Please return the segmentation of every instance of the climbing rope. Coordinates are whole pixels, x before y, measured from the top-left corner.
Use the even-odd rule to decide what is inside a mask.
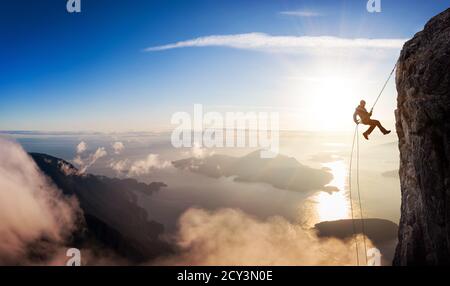
[[[383,93],[387,85],[395,70],[398,64],[398,61],[397,61],[392,70],[389,76],[383,86],[372,107],[371,109],[371,113],[374,109],[374,108],[378,102],[379,99]]]
[[[359,152],[360,154],[359,143],[358,129],[359,124],[356,124],[351,151],[350,161],[349,168],[349,184],[348,182],[349,190],[349,197],[351,209],[351,214],[353,230],[353,236],[355,241],[357,266],[359,266],[358,237],[357,238],[356,226],[354,216],[354,210],[352,196],[352,171],[353,157],[355,146],[355,140],[356,142],[356,184],[358,196],[358,200],[360,212],[362,233],[363,238],[364,254],[366,264],[367,266],[367,249],[365,229],[364,215],[362,203],[360,190],[359,173]],[[397,62],[388,77],[375,101],[371,109],[371,113],[378,102],[395,70],[399,62]]]
[[[358,133],[358,125],[356,125],[355,130],[353,137],[352,149],[350,158],[349,169],[349,184],[348,182],[349,188],[349,196],[351,211],[351,215],[353,230],[353,237],[355,242],[356,252],[356,260],[358,267],[359,265],[358,241],[356,235],[356,227],[354,217],[354,212],[352,194],[352,174],[351,170],[352,170],[353,157],[355,142],[355,138],[357,137]]]
[[[359,142],[358,129],[358,123],[355,128],[350,159],[349,170],[349,197],[351,209],[351,213],[353,232],[353,237],[355,242],[356,254],[357,265],[359,266],[359,255],[358,238],[356,228],[354,211],[352,195],[352,174],[353,156],[355,149],[356,144],[356,187],[358,196],[358,200],[360,212],[363,241],[364,250],[365,256],[364,254],[366,264],[367,266],[367,250],[365,229],[364,218],[360,191],[359,174]]]
[[[361,224],[363,237],[364,253],[365,261],[367,266],[367,248],[366,244],[365,225],[363,211],[361,197],[360,191],[359,176],[359,136],[357,136],[357,149],[356,154],[357,152],[356,159],[357,157],[356,179],[357,183],[358,199],[360,208]],[[358,124],[356,128],[358,132]]]

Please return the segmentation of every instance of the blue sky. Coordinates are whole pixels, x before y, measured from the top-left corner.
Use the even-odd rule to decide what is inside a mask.
[[[282,113],[282,128],[331,130],[353,128],[347,122],[360,94],[370,100],[374,98],[393,65],[400,50],[397,44],[420,30],[429,18],[450,6],[450,1],[382,0],[382,12],[371,14],[366,11],[366,0],[331,1],[231,1],[151,1],[81,0],[82,13],[70,14],[65,11],[66,0],[6,0],[1,3],[0,18],[0,130],[109,131],[151,130],[169,128],[171,114],[176,111],[192,111],[193,103],[201,103],[215,110],[236,109],[250,110],[270,107]],[[395,105],[395,90],[392,82],[388,87],[386,98],[380,104],[378,116],[392,124]],[[311,43],[316,45],[321,36],[332,36],[320,49],[308,47]],[[334,124],[316,123],[323,120],[325,111]],[[364,38],[363,47],[356,47],[355,38]],[[178,48],[171,49],[166,46],[179,42]],[[335,47],[343,39],[344,49]],[[145,52],[145,48],[166,47]],[[373,49],[378,42],[381,46]]]

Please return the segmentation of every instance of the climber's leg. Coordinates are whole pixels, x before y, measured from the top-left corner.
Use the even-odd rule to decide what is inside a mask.
[[[368,136],[371,134],[377,125],[374,122],[373,124],[373,120],[368,120],[370,121],[368,121],[362,123],[366,125],[370,125],[370,127],[363,133],[363,137],[364,136],[366,140],[369,140]]]
[[[386,129],[381,125],[380,121],[376,120],[373,120],[373,123],[379,128],[381,132],[385,135],[390,133],[390,131]]]
[[[363,133],[364,137],[368,140],[368,136],[372,133],[375,128],[378,127],[383,134],[388,134],[392,131],[388,130],[387,130],[381,125],[380,121],[371,119],[367,120],[368,121],[362,122],[366,125],[370,125],[366,132]]]

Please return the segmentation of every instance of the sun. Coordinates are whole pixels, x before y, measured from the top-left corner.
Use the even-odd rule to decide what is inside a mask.
[[[374,91],[374,84],[378,82],[373,79],[373,66],[349,59],[336,58],[332,59],[328,58],[324,58],[310,61],[301,65],[299,62],[298,66],[289,65],[289,72],[290,84],[286,89],[291,96],[287,99],[290,106],[298,107],[301,112],[297,117],[299,127],[305,127],[309,130],[324,131],[350,131],[353,127],[352,113],[361,99],[368,99],[372,98]]]
[[[302,90],[307,96],[308,107],[311,111],[310,113],[311,119],[314,123],[316,131],[340,131],[349,129],[349,126],[352,126],[352,115],[356,106],[366,93],[367,87],[362,86],[361,79],[355,74],[338,74],[325,72],[310,79],[303,83]]]

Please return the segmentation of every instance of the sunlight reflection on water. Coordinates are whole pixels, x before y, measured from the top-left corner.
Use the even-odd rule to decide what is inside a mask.
[[[317,192],[309,198],[306,203],[307,219],[305,223],[311,226],[319,222],[326,221],[330,221],[342,219],[347,219],[351,217],[349,196],[347,187],[348,171],[347,166],[343,160],[322,164],[322,166],[329,169],[333,176],[333,180],[326,187],[336,187],[339,191],[330,193],[322,191]]]

